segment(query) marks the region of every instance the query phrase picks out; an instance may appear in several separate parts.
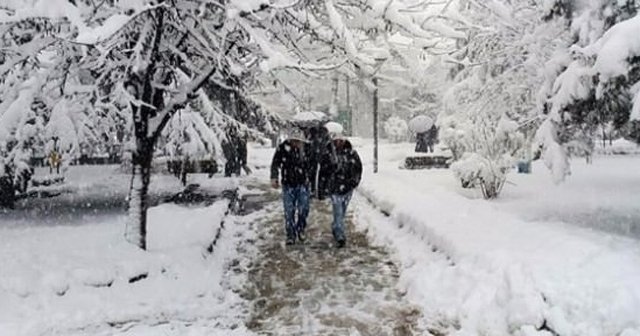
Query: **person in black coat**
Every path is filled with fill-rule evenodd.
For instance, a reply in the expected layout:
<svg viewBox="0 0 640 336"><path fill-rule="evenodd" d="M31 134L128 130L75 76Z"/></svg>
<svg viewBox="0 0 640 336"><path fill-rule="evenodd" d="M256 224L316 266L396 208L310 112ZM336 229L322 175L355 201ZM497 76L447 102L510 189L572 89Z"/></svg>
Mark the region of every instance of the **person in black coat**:
<svg viewBox="0 0 640 336"><path fill-rule="evenodd" d="M305 239L305 231L307 224L307 219L309 212L309 204L310 194L309 187L310 181L309 156L310 150L305 137L300 131L294 130L289 136L289 138L279 145L276 150L271 165L271 184L273 188L279 188L282 184L282 193L285 216L286 242L287 245L292 245L298 240L302 243ZM297 218L294 217L297 209Z"/></svg>
<svg viewBox="0 0 640 336"><path fill-rule="evenodd" d="M362 175L362 164L359 155L350 142L340 134L333 133L332 136L332 141L323 158L321 164L321 172L325 172L327 180L327 192L330 196L333 207L333 215L332 232L338 248L346 246L346 238L344 224L344 220L348 206L354 190L360 183Z"/></svg>
<svg viewBox="0 0 640 336"><path fill-rule="evenodd" d="M312 196L320 200L325 199L328 195L327 187L329 172L325 171L328 167L321 165L321 161L326 153L327 149L329 149L332 141L326 128L322 126L317 126L311 130L309 140L309 146L311 150L310 161L310 171L311 192Z"/></svg>
<svg viewBox="0 0 640 336"><path fill-rule="evenodd" d="M225 177L230 177L233 175L239 176L241 167L240 162L240 156L238 143L240 138L237 130L235 126L232 125L227 127L226 132L226 138L222 141L221 145L224 156L226 160L225 167L224 171Z"/></svg>

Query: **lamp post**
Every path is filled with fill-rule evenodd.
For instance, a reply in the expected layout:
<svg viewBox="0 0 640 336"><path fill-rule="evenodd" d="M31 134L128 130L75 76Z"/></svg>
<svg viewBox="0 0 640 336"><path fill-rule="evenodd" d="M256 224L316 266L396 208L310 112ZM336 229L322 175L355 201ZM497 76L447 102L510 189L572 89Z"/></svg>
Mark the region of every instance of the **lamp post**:
<svg viewBox="0 0 640 336"><path fill-rule="evenodd" d="M374 76L372 80L374 85L373 98L373 133L374 141L373 164L373 173L378 173L378 107L379 103L378 90L378 79Z"/></svg>
<svg viewBox="0 0 640 336"><path fill-rule="evenodd" d="M385 61L387 57L381 56L375 58L377 68L373 75L372 82L374 86L373 93L373 133L374 141L373 164L373 174L378 173L378 163L379 159L378 155L379 143L378 125L379 103L379 89L378 82L377 73L380 69Z"/></svg>

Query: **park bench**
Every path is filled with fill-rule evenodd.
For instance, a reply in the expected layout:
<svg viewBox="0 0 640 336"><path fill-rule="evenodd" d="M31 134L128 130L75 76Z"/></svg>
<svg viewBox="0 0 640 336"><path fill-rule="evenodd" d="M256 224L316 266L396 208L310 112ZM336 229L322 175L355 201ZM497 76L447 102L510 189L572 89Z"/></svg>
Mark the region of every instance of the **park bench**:
<svg viewBox="0 0 640 336"><path fill-rule="evenodd" d="M451 161L451 157L442 155L418 155L416 156L412 156L406 157L404 164L404 168L413 170L416 169L449 168Z"/></svg>

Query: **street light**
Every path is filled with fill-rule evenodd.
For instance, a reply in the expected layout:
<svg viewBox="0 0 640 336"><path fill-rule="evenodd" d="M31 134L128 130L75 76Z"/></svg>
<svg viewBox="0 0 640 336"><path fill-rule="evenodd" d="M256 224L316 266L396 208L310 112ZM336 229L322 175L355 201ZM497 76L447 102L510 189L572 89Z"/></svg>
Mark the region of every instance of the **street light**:
<svg viewBox="0 0 640 336"><path fill-rule="evenodd" d="M380 69L387 58L386 55L380 55L377 57L375 57L376 65L376 69L373 75L372 81L374 86L373 93L373 132L374 142L373 165L373 173L378 173L378 115L379 105L378 82L377 73Z"/></svg>

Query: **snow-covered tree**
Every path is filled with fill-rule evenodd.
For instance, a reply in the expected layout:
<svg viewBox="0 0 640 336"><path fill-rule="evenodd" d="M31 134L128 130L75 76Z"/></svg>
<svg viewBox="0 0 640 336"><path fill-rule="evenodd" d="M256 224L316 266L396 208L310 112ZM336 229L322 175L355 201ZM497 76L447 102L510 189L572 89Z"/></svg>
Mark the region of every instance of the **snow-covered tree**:
<svg viewBox="0 0 640 336"><path fill-rule="evenodd" d="M396 116L391 116L385 121L384 126L384 130L386 135L388 139L395 143L401 142L407 140L408 131L408 127L406 121Z"/></svg>
<svg viewBox="0 0 640 336"><path fill-rule="evenodd" d="M1 23L9 25L32 21L61 22L65 25L64 34L52 33L35 34L43 46L36 54L47 48L46 41L55 41L80 52L68 61L69 67L77 67L76 75L84 75L78 80L92 86L89 100L82 93L71 96L82 106L106 107L103 111L130 116L131 126L133 175L129 201L128 238L142 248L146 248L146 212L151 163L155 147L176 115L191 113L190 122L182 124L191 136L198 135L200 143L211 138L210 132L201 132L204 128L191 103L209 101L220 116L224 115L252 129L269 127L270 115L252 102L248 93L258 74L285 68L308 72L336 69L339 65L350 64L362 72L373 73L376 69L376 61L360 50L362 37L380 35L393 31L411 36L414 42L427 47L434 39L459 38L464 34L442 23L450 22L446 15L424 10L433 7L431 3L406 0L387 1L377 0L335 2L331 0L294 3L289 1L245 0L204 0L110 1L106 2L53 0L49 1L10 2L2 9ZM5 62L15 65L22 55L35 53L26 47L22 47ZM69 98L62 93L55 101ZM168 132L177 136L181 132Z"/></svg>
<svg viewBox="0 0 640 336"><path fill-rule="evenodd" d="M640 45L637 32L640 28L640 18L638 14L640 4L637 0L614 1L597 1L587 2L564 0L566 1L550 1L550 16L570 12L569 19L574 42L565 53L560 53L546 65L547 79L540 92L546 120L539 133L539 144L542 148L547 163L557 180L562 180L569 172L567 154L579 147L591 148L598 133L602 134L603 142L614 130L622 128L640 117Z"/></svg>
<svg viewBox="0 0 640 336"><path fill-rule="evenodd" d="M65 90L78 80L72 64L78 55L79 50L78 46L64 44L62 39L70 33L70 25L64 20L58 20L41 11L30 11L30 2L9 2L0 12L0 89L2 93L0 97L0 150L3 154L0 163L5 166L5 173L10 174L20 188L24 193L30 176L29 162L35 151L43 151L44 146L54 138L73 137L76 130L61 126L61 122L70 120L62 116L67 112L53 107L65 96ZM52 1L51 5L64 10L70 4ZM81 104L74 101L71 105L80 108Z"/></svg>
<svg viewBox="0 0 640 336"><path fill-rule="evenodd" d="M536 90L544 81L544 76L539 70L552 56L556 48L564 44L562 24L551 22L543 24L542 18L541 1L524 2L493 0L485 2L461 1L462 13L474 23L468 41L461 51L447 61L451 63L452 85L444 96L444 107L438 119L441 141L452 150L455 160L460 160L453 165L454 171L465 183L476 182L480 185L486 198L496 198L505 182L507 174L517 159L531 159L525 146L533 137L538 112L536 108L537 97Z"/></svg>

